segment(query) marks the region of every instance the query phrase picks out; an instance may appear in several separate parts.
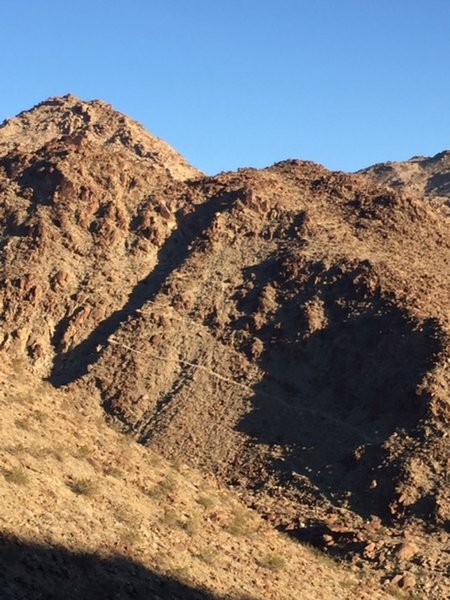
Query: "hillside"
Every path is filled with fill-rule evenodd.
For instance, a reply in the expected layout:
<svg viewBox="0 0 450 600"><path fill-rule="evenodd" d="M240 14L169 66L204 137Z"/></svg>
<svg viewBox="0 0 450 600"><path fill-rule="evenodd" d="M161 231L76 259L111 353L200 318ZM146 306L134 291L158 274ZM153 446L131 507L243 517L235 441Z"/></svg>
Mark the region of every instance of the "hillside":
<svg viewBox="0 0 450 600"><path fill-rule="evenodd" d="M441 202L430 203L422 192L393 189L372 181L372 175L334 173L307 161L285 161L263 170L247 169L206 178L164 143L102 102L81 102L72 96L46 101L0 127L0 179L2 242L0 346L8 356L27 361L29 378L48 378L54 393L80 399L86 411L105 415L112 425L137 441L136 452L155 452L199 470L264 518L268 533L274 527L335 557L384 589L391 581L399 593L414 593L433 600L449 597L450 492L445 483L449 467L449 341L450 237ZM299 598L287 591L295 577L288 574L279 587L257 598ZM339 592L322 587L317 598ZM252 585L262 585L258 574Z"/></svg>
<svg viewBox="0 0 450 600"><path fill-rule="evenodd" d="M100 408L83 396L55 390L35 378L21 361L2 356L0 371L1 440L0 445L1 466L0 487L2 506L0 521L1 600L75 599L190 600L263 600L267 598L294 600L303 597L320 600L324 598L388 598L351 573L277 533L254 512L247 509L228 491L213 478L207 477L179 462L170 462L110 428L105 422Z"/></svg>
<svg viewBox="0 0 450 600"><path fill-rule="evenodd" d="M409 160L401 162L389 162L377 164L358 172L364 176L377 183L385 184L394 188L404 190L408 193L425 199L435 206L441 206L443 211L448 215L450 206L450 151L447 150L439 153L432 157L414 157Z"/></svg>

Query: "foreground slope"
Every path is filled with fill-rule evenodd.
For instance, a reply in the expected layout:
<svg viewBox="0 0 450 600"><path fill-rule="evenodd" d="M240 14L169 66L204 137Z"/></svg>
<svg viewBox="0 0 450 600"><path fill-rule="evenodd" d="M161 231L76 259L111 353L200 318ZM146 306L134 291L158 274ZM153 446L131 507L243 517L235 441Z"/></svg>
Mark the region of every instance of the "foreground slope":
<svg viewBox="0 0 450 600"><path fill-rule="evenodd" d="M436 599L448 596L450 493L445 483L449 465L449 233L441 211L419 198L375 184L367 177L334 173L308 162L287 161L261 171L247 169L206 178L153 137L133 127L104 103L84 103L70 97L48 101L4 125L0 166L3 259L0 295L2 306L1 345L8 354L26 357L36 374L101 408L139 442L215 476L273 524L379 578ZM110 136L124 124L128 127L128 138ZM94 121L80 120L78 115L95 111ZM148 151L134 151L144 138Z"/></svg>
<svg viewBox="0 0 450 600"><path fill-rule="evenodd" d="M56 391L33 376L20 361L2 355L0 370L0 404L2 417L0 490L2 501L0 521L1 597L5 600L49 598L53 599L146 598L178 600L260 599L389 598L357 578L274 531L253 512L246 509L222 486L182 464L174 464L108 428L99 408L87 399L68 392Z"/></svg>

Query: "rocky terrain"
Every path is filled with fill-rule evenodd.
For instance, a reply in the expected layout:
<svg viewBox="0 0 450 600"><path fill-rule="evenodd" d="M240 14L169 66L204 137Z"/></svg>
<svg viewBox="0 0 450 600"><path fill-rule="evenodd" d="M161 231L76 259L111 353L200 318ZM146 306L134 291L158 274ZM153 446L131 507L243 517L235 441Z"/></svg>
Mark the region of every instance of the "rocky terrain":
<svg viewBox="0 0 450 600"><path fill-rule="evenodd" d="M127 469L141 471L145 452L157 453L211 479L264 520L267 533L258 537L263 553L275 528L290 535L283 552L296 557L306 543L334 559L332 573L355 572L364 582L348 588L327 586L334 576L314 576L306 560L305 581L313 577L317 597L360 598L369 589L398 596L435 599L450 598L450 489L447 482L450 463L449 231L444 180L448 152L431 159L413 159L414 167L377 166L357 175L334 173L307 161L285 161L263 170L245 169L208 178L192 167L171 148L101 101L83 102L70 95L49 100L3 124L0 130L1 302L0 347L5 356L21 362L29 386L45 379L49 396L73 399L87 448L95 443L88 415L103 416L132 443L139 464L129 461ZM316 598L288 569L271 589L240 555L251 551L236 547L242 567L233 580L254 576L240 591L249 598ZM31 509L36 553L43 562L51 561L36 499ZM69 552L88 550L73 533L63 532L55 540L70 563ZM193 579L223 597L239 597L225 584L216 585L198 568ZM22 536L15 544L29 544L30 530L10 526L7 535ZM53 492L62 507L54 522L61 526L69 491ZM50 414L55 430L62 427L50 402L43 402L42 414ZM104 426L102 434L111 450L121 437ZM156 557L143 563L159 574ZM117 535L107 523L108 548ZM14 416L15 405L5 400L4 407ZM135 510L147 510L135 499Z"/></svg>
<svg viewBox="0 0 450 600"><path fill-rule="evenodd" d="M387 162L374 165L359 172L365 177L377 183L381 183L397 189L404 190L408 193L424 199L434 206L441 206L448 216L450 207L450 151L446 150L431 157L418 156L402 162Z"/></svg>

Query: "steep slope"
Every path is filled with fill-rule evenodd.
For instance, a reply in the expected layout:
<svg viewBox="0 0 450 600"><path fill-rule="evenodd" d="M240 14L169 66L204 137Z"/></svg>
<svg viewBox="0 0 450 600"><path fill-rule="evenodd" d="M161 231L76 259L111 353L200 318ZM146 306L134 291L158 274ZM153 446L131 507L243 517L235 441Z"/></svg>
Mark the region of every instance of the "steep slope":
<svg viewBox="0 0 450 600"><path fill-rule="evenodd" d="M407 161L380 163L358 172L374 182L388 185L394 188L404 190L419 197L426 198L432 205L441 206L447 215L450 207L450 151L443 151L432 157L414 157Z"/></svg>
<svg viewBox="0 0 450 600"><path fill-rule="evenodd" d="M190 193L182 179L199 174L168 146L102 102L83 103L69 96L59 99L52 99L9 121L0 130L0 195L1 246L4 258L0 275L2 282L0 297L2 320L0 346L27 353L42 373L48 372L55 352L63 352L110 314L125 304L130 289L155 266L157 251L176 225L175 215L187 202Z"/></svg>
<svg viewBox="0 0 450 600"><path fill-rule="evenodd" d="M4 155L0 157L1 239L3 250L0 295L2 304L1 347L11 355L26 357L37 375L49 377L52 384L103 408L107 415L142 444L213 475L273 524L296 538L314 544L357 568L436 600L448 596L450 493L445 483L449 466L449 344L450 236L441 215L422 198L370 182L368 176L333 173L306 161L286 161L260 171L245 169L212 177L201 176L174 153L157 159L134 152L139 140L160 149L162 142L130 127L126 143L112 135L124 118L102 103L84 103L70 97L45 102L2 128ZM82 130L81 138L63 132L69 117ZM79 120L80 115L95 109L95 118Z"/></svg>
<svg viewBox="0 0 450 600"><path fill-rule="evenodd" d="M0 490L2 501L0 520L1 596L3 600L73 599L96 600L103 598L189 600L265 600L269 598L284 600L310 599L389 598L347 571L280 535L261 520L257 514L245 508L226 489L183 464L170 463L108 427L98 406L76 394L54 390L29 373L23 363L2 355L0 365L0 404L2 417Z"/></svg>
<svg viewBox="0 0 450 600"><path fill-rule="evenodd" d="M423 584L428 598L438 598L449 591L443 575L450 566L442 552L448 542L449 490L444 484L450 455L448 436L449 404L448 341L449 239L436 216L422 204L384 189L361 184L357 177L329 173L311 164L287 162L261 172L250 171L221 176L201 184L207 203L223 202L222 209L203 222L202 235L189 244L189 256L182 251L163 281L147 281L154 291L136 318L123 323L111 339L90 336L105 347L85 381L90 395L99 392L104 408L123 422L135 437L172 457L188 457L190 463L213 472L236 489L267 518L300 539L328 547L332 553L359 562L365 556L383 572L395 574L398 568L396 549L402 546L405 528L419 551L408 567ZM387 534L373 542L366 520L382 523ZM65 364L82 356L75 350Z"/></svg>

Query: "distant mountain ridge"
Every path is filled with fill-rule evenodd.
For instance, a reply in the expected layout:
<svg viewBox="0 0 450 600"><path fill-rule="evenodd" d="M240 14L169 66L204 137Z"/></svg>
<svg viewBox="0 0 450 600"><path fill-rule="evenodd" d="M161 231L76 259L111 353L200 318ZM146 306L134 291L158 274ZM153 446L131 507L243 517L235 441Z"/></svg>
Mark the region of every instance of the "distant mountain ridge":
<svg viewBox="0 0 450 600"><path fill-rule="evenodd" d="M357 172L375 182L391 186L430 200L432 203L450 208L450 150L445 150L432 157L416 156L407 161L379 163Z"/></svg>

